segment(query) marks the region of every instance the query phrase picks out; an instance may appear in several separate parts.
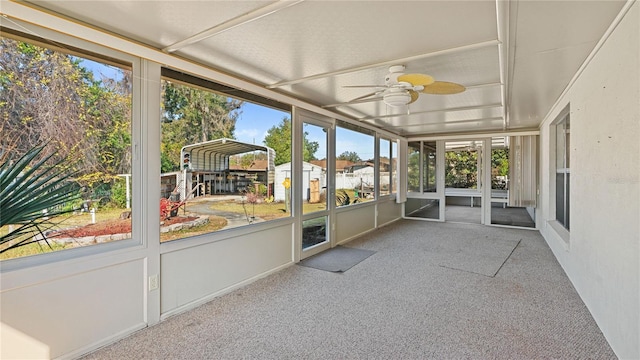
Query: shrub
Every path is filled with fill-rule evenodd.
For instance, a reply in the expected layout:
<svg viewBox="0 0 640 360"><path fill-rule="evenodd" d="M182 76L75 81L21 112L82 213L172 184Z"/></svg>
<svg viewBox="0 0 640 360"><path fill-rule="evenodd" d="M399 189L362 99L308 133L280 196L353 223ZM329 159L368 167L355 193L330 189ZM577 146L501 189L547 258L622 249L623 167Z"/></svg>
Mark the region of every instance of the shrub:
<svg viewBox="0 0 640 360"><path fill-rule="evenodd" d="M111 189L110 203L114 205L115 207L120 208L126 208L126 184L124 179L118 179L113 182Z"/></svg>

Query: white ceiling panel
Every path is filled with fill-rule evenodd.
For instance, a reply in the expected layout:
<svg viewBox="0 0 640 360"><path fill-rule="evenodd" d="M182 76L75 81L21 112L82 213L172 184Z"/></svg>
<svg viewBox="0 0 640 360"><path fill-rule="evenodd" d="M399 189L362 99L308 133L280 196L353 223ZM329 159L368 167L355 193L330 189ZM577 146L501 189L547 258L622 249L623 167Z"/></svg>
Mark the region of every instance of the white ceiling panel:
<svg viewBox="0 0 640 360"><path fill-rule="evenodd" d="M464 2L398 1L306 1L205 40L196 45L216 54L226 54L233 60L244 62L250 61L272 71L274 78L272 82L284 81L327 72L417 55L488 40L496 38L495 6L491 2L479 1ZM242 73L231 62L216 65ZM465 26L451 26L451 22L462 21L466 21ZM188 46L179 53L189 56ZM455 13L456 20L448 17Z"/></svg>
<svg viewBox="0 0 640 360"><path fill-rule="evenodd" d="M162 48L204 30L210 24L221 23L247 12L264 5L265 1L240 1L234 2L233 6L228 6L225 1L198 1L182 0L160 1L35 1L27 1L35 5L108 31L158 48Z"/></svg>
<svg viewBox="0 0 640 360"><path fill-rule="evenodd" d="M170 53L273 90L402 135L417 136L433 133L452 133L536 128L624 5L625 1L501 1L486 0L466 1L189 1L60 1L46 0L19 4L34 4L38 7ZM391 65L406 65L405 73L427 73L437 80L458 83L468 88L464 93L449 95L421 94L416 102L396 108L368 98L346 105L336 106L377 90L373 88L346 88L351 85L382 85ZM497 4L505 15L497 18ZM505 123L505 103L509 110ZM502 46L504 58L498 54Z"/></svg>

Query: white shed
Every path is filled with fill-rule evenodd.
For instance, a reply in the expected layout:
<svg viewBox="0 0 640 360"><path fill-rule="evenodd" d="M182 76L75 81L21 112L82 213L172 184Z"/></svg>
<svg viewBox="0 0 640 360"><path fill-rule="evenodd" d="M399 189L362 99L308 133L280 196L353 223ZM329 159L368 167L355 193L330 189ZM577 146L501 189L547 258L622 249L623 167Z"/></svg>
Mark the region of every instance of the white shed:
<svg viewBox="0 0 640 360"><path fill-rule="evenodd" d="M326 191L326 171L321 167L307 162L303 162L303 200L308 201L310 196L310 182L317 179L319 181L320 191L322 193ZM275 201L285 201L285 188L283 184L286 178L292 179L291 168L291 162L275 166L275 173L274 196Z"/></svg>

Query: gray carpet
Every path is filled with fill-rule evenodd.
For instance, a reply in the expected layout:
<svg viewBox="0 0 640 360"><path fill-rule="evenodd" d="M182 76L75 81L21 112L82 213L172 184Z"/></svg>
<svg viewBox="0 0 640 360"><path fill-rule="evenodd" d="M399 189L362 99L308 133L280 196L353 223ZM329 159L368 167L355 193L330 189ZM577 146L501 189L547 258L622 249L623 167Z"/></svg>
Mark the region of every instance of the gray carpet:
<svg viewBox="0 0 640 360"><path fill-rule="evenodd" d="M346 247L342 246L338 246L333 248L299 262L299 265L326 271L333 272L345 272L354 266L375 253L375 251Z"/></svg>
<svg viewBox="0 0 640 360"><path fill-rule="evenodd" d="M521 240L499 239L453 239L446 242L439 243L438 250L440 256L437 262L442 267L470 272L491 277L495 276Z"/></svg>
<svg viewBox="0 0 640 360"><path fill-rule="evenodd" d="M89 355L87 359L571 359L616 359L614 354L588 311L541 236L535 231L462 224L403 220L350 242L347 246L375 251L375 254L340 276L301 266L292 266L184 313L177 315ZM494 277L439 266L447 249L457 241L502 241L519 243Z"/></svg>

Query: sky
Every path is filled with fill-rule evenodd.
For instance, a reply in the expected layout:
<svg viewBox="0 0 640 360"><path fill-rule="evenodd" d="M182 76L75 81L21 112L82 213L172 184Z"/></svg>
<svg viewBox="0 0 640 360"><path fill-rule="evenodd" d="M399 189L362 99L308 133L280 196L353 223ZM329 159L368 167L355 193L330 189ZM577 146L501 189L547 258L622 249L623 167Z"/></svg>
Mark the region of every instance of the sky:
<svg viewBox="0 0 640 360"><path fill-rule="evenodd" d="M283 117L290 118L290 114L285 112L247 102L245 102L242 108L242 113L236 123L235 136L238 141L255 144L264 145L263 140L268 130L272 127L279 124ZM362 160L372 159L374 156L374 137L338 127L336 133L336 157L346 151L352 151L358 153ZM326 157L326 134L321 127L313 125L307 125L303 130L308 133L307 140L318 142L319 146L318 150L315 155L317 159L322 159Z"/></svg>
<svg viewBox="0 0 640 360"><path fill-rule="evenodd" d="M253 144L264 145L264 138L270 128L279 124L283 118L291 118L290 113L255 104L250 102L245 102L242 108L242 112L236 122L235 133L235 138L239 141ZM336 131L336 157L346 151L352 151L358 153L362 160L372 159L374 150L373 137L338 127ZM86 59L82 59L81 65L93 72L98 80L102 75L116 79L122 76L118 67L114 67ZM303 129L308 133L307 140L318 142L319 147L315 157L321 159L326 157L326 135L320 127L308 125Z"/></svg>
<svg viewBox="0 0 640 360"><path fill-rule="evenodd" d="M254 144L264 145L263 141L265 136L270 128L280 123L284 117L291 118L289 113L254 104L249 102L245 102L242 107L242 113L236 122L235 136L238 141Z"/></svg>

